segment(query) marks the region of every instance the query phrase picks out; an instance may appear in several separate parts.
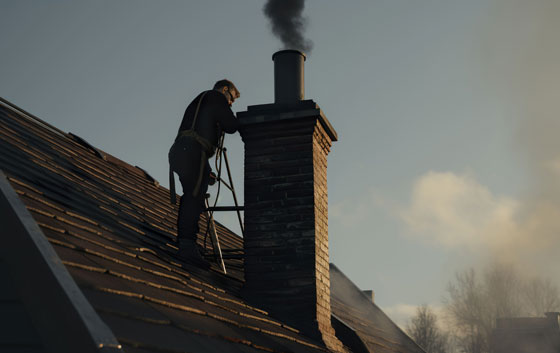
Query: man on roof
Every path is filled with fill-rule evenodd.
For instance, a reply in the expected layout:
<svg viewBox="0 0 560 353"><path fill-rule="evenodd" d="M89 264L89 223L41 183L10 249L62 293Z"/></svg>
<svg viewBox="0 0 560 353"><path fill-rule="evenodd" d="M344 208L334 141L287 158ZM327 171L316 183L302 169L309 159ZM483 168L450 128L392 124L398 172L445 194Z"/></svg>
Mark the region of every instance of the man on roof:
<svg viewBox="0 0 560 353"><path fill-rule="evenodd" d="M199 229L198 222L205 205L205 197L209 184L215 183L215 175L210 168L209 159L215 154L218 143L222 133L235 133L238 128L238 122L230 107L240 95L239 91L231 81L224 79L216 82L212 90L201 92L187 107L174 143L169 151L171 202L175 204L174 172L178 173L183 189L183 195L180 200L179 213L177 222L178 234L179 256L183 259L207 268L209 265L202 256L196 242Z"/></svg>

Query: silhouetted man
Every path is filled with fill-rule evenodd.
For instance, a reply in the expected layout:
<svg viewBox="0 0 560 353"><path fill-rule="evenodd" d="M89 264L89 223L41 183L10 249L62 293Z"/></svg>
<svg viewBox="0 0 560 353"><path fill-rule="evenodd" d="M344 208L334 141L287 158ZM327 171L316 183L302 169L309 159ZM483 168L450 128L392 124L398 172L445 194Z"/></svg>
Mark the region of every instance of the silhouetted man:
<svg viewBox="0 0 560 353"><path fill-rule="evenodd" d="M178 174L183 188L183 196L181 197L177 224L178 232L179 256L183 259L205 267L210 266L203 258L196 244L197 234L199 230L198 222L204 207L204 202L209 183L213 184L215 176L212 172L208 161L215 153L218 142L223 132L232 134L237 131L238 122L230 107L240 95L238 90L232 82L224 79L217 82L212 90L203 92L196 97L187 107L175 141L169 152L171 195L172 203L175 203L175 196L173 171Z"/></svg>

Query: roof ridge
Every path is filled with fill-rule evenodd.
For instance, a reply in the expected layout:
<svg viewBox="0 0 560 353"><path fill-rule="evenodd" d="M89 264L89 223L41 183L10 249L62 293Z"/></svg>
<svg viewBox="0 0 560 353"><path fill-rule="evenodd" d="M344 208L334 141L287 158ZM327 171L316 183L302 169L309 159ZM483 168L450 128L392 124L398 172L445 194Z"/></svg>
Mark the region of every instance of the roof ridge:
<svg viewBox="0 0 560 353"><path fill-rule="evenodd" d="M0 103L4 106L15 112L19 113L29 120L33 121L52 131L65 137L67 137L67 133L59 129L43 120L32 114L26 111L18 106L0 96Z"/></svg>
<svg viewBox="0 0 560 353"><path fill-rule="evenodd" d="M140 167L131 165L123 160L112 155L98 148L91 144L82 137L71 132L65 132L61 130L32 114L0 96L0 105L16 113L23 118L44 128L51 132L72 142L92 152L101 159L123 168L139 176L144 177L153 183L157 187L159 187L159 182L154 178L144 169Z"/></svg>

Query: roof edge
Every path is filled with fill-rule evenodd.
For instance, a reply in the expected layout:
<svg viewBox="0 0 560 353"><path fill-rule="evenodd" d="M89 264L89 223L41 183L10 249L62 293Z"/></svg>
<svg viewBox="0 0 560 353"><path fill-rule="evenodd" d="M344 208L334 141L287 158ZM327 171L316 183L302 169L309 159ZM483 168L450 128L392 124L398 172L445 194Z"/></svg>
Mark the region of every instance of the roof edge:
<svg viewBox="0 0 560 353"><path fill-rule="evenodd" d="M122 352L121 346L112 332L95 311L67 270L51 245L9 182L4 172L0 169L0 212L2 216L3 234L11 238L6 247L0 247L0 256L5 259L12 274L20 295L48 351L59 352Z"/></svg>

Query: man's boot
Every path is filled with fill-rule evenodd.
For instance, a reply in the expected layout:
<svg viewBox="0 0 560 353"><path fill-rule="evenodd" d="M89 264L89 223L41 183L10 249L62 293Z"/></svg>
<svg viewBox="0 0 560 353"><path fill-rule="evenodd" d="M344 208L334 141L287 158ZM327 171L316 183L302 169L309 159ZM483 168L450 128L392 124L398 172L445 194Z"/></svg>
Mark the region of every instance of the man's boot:
<svg viewBox="0 0 560 353"><path fill-rule="evenodd" d="M178 242L179 248L178 255L180 259L186 262L193 264L202 268L206 269L210 268L210 263L204 259L195 241L190 239L179 239Z"/></svg>

